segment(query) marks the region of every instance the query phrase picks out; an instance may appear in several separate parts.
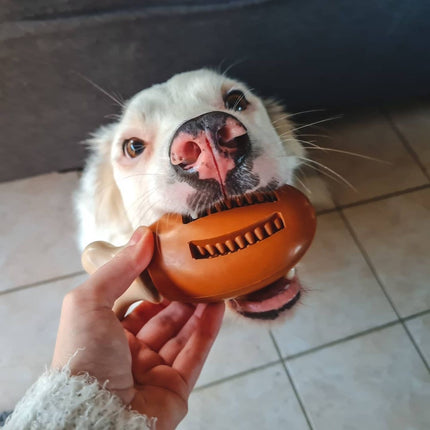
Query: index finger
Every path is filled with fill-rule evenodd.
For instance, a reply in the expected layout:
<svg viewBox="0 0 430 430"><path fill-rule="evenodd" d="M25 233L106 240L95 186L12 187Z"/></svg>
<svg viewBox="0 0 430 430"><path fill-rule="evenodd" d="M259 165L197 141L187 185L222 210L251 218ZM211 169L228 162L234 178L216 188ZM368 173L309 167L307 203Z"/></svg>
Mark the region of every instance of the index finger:
<svg viewBox="0 0 430 430"><path fill-rule="evenodd" d="M145 301L140 304L128 315L121 321L122 326L127 330L133 334L136 335L143 326L151 319L166 307L167 307L169 303L167 300L163 300L162 302L157 304Z"/></svg>

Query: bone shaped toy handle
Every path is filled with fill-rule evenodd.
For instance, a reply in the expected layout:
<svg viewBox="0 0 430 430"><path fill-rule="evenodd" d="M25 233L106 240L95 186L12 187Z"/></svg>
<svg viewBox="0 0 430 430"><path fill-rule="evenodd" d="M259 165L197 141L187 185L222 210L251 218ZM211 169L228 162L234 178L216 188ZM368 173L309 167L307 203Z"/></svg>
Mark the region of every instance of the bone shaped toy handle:
<svg viewBox="0 0 430 430"><path fill-rule="evenodd" d="M138 301L144 300L156 303L161 302L162 298L153 284L151 279L145 270L131 285L122 296L116 300L113 307L113 311L122 319L130 305ZM116 247L107 242L97 241L88 245L83 252L81 258L82 264L87 273L91 274L109 261L119 252L126 247Z"/></svg>

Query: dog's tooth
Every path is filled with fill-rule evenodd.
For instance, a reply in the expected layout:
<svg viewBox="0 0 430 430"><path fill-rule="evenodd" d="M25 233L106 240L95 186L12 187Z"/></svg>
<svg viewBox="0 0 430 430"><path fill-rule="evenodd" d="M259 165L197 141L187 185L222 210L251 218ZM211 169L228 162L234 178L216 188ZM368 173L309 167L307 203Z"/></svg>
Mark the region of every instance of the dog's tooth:
<svg viewBox="0 0 430 430"><path fill-rule="evenodd" d="M232 207L232 203L230 199L227 199L225 202L226 207L229 209L233 208Z"/></svg>
<svg viewBox="0 0 430 430"><path fill-rule="evenodd" d="M244 196L247 202L251 205L254 203L253 199L253 195L249 193L250 194L247 194Z"/></svg>
<svg viewBox="0 0 430 430"><path fill-rule="evenodd" d="M282 219L278 217L276 217L274 221L274 224L277 230L281 230L284 227Z"/></svg>
<svg viewBox="0 0 430 430"><path fill-rule="evenodd" d="M201 246L197 245L197 249L201 256L206 256L207 254L207 250Z"/></svg>
<svg viewBox="0 0 430 430"><path fill-rule="evenodd" d="M205 247L205 248L209 253L212 257L213 256L217 253L213 245L207 244Z"/></svg>
<svg viewBox="0 0 430 430"><path fill-rule="evenodd" d="M259 240L263 240L265 238L265 234L262 228L260 227L258 227L254 229L254 232L256 236L258 239Z"/></svg>
<svg viewBox="0 0 430 430"><path fill-rule="evenodd" d="M220 254L225 254L227 251L226 246L222 243L216 243L215 246L217 250L218 250Z"/></svg>
<svg viewBox="0 0 430 430"><path fill-rule="evenodd" d="M238 236L234 239L238 246L242 249L246 247L246 243L245 239L241 236Z"/></svg>
<svg viewBox="0 0 430 430"><path fill-rule="evenodd" d="M243 206L243 200L244 202L243 196L237 196L236 199L237 204L239 207Z"/></svg>
<svg viewBox="0 0 430 430"><path fill-rule="evenodd" d="M237 248L235 244L232 240L227 240L225 243L228 249L232 252L234 252L236 249Z"/></svg>
<svg viewBox="0 0 430 430"><path fill-rule="evenodd" d="M252 232L248 232L246 233L245 234L245 238L248 242L250 244L254 244L256 242L256 238Z"/></svg>
<svg viewBox="0 0 430 430"><path fill-rule="evenodd" d="M272 223L270 221L264 224L264 228L267 233L269 236L273 234L275 231L275 229Z"/></svg>
<svg viewBox="0 0 430 430"><path fill-rule="evenodd" d="M294 268L290 269L286 276L286 279L291 281L295 276L296 272L295 266Z"/></svg>
<svg viewBox="0 0 430 430"><path fill-rule="evenodd" d="M258 192L257 194L256 192L256 195L257 201L261 203L265 201L265 197L264 197L263 193Z"/></svg>

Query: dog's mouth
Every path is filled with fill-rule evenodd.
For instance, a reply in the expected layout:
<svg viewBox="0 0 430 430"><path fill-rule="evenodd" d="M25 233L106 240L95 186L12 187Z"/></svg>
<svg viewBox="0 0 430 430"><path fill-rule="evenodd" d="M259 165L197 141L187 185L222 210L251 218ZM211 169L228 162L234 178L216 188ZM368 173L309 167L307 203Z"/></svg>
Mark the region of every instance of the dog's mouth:
<svg viewBox="0 0 430 430"><path fill-rule="evenodd" d="M275 320L282 312L292 308L297 303L300 298L302 288L295 269L292 269L286 276L255 292L229 300L228 303L231 308L238 313L246 317L256 319Z"/></svg>
<svg viewBox="0 0 430 430"><path fill-rule="evenodd" d="M228 300L227 302L231 309L243 316L248 318L270 320L274 320L284 311L290 309L299 301L302 289L300 282L296 274L296 269L292 268L285 276L254 292ZM206 247L200 246L195 258L212 258L242 249L270 236L283 227L283 223L275 218L265 224L265 228L256 228L249 238L246 234L240 236L242 241L228 241L226 246L222 247L218 242L218 246ZM183 222L188 223L215 213L227 211L239 207L278 201L274 190L266 189L224 200L203 211L196 218L183 216ZM281 223L278 226L277 221Z"/></svg>
<svg viewBox="0 0 430 430"><path fill-rule="evenodd" d="M221 200L215 204L199 212L197 216L184 215L182 218L184 224L200 219L215 213L227 211L235 208L254 205L262 203L273 202L277 201L276 192L268 188L267 189L263 189L254 192L236 196L226 199Z"/></svg>

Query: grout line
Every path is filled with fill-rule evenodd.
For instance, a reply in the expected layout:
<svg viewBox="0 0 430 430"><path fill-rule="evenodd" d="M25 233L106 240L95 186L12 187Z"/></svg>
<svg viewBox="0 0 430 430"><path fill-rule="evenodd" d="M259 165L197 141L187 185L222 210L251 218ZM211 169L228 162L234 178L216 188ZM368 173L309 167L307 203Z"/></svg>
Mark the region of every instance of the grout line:
<svg viewBox="0 0 430 430"><path fill-rule="evenodd" d="M418 186L414 187L403 190L397 191L390 193L367 199L343 205L336 204L336 207L329 209L324 209L320 211L316 211L317 215L323 215L335 212L339 210L352 208L358 206L380 201L395 197L414 192L419 191L430 188L430 184L425 184Z"/></svg>
<svg viewBox="0 0 430 430"><path fill-rule="evenodd" d="M394 320L387 323L377 326L368 329L360 332L355 333L333 341L328 342L318 346L284 357L284 360L291 360L328 348L354 339L372 333L376 331L382 330L400 323L400 320Z"/></svg>
<svg viewBox="0 0 430 430"><path fill-rule="evenodd" d="M423 354L421 350L415 340L415 339L403 319L401 319L401 323L409 338L416 350L418 354L423 362L424 365L430 374L430 366Z"/></svg>
<svg viewBox="0 0 430 430"><path fill-rule="evenodd" d="M270 367L272 367L278 364L281 364L281 360L275 360L259 366L243 371L237 373L202 385L194 389L193 392L196 392L208 388L215 386L228 381L233 380L240 377L252 374Z"/></svg>
<svg viewBox="0 0 430 430"><path fill-rule="evenodd" d="M271 331L269 333L280 358L280 360L272 361L263 365L240 372L208 383L195 388L193 391L198 391L244 376L255 373L259 371L276 365L281 364L285 361L293 360L298 358L354 339L401 323L401 319L398 319L370 328L366 330L355 333L336 340L325 343L294 354L283 357ZM430 313L430 309L404 318L405 321ZM286 369L287 375L290 378L288 371Z"/></svg>
<svg viewBox="0 0 430 430"><path fill-rule="evenodd" d="M80 272L76 272L65 275L52 278L46 280L38 281L33 283L15 287L0 291L0 296L3 295L36 287L43 285L52 283L54 282L63 280L81 275L86 274L86 272L84 271L78 271Z"/></svg>
<svg viewBox="0 0 430 430"><path fill-rule="evenodd" d="M430 309L424 311L422 311L408 316L403 318L405 321L426 315L430 313Z"/></svg>
<svg viewBox="0 0 430 430"><path fill-rule="evenodd" d="M316 215L319 216L335 212L338 210L336 209L338 208L334 207L330 209L323 209L319 211L316 211Z"/></svg>
<svg viewBox="0 0 430 430"><path fill-rule="evenodd" d="M386 118L394 132L395 132L397 136L402 143L409 154L413 159L420 169L430 183L430 175L425 166L421 161L420 157L418 155L415 151L406 137L400 130L390 114L384 109L381 109L382 113Z"/></svg>
<svg viewBox="0 0 430 430"><path fill-rule="evenodd" d="M237 378L255 373L278 364L284 364L284 361L289 361L340 344L369 334L402 323L400 317L398 320L394 320L368 329L360 332L355 333L333 341L328 342L318 346L302 351L298 353L282 357L280 350L271 331L269 332L280 360L272 361L263 365L240 372L208 383L195 388L193 391L199 391ZM404 322L430 313L430 309L403 318ZM284 368L289 379L291 378L288 369ZM295 389L294 384L292 389Z"/></svg>
<svg viewBox="0 0 430 430"><path fill-rule="evenodd" d="M339 210L339 214L343 220L345 225L349 231L352 237L363 256L381 289L391 306L403 327L410 340L416 351L422 360L425 366L430 374L430 366L421 351L416 342L405 323L405 320L401 316L394 303L388 293L383 283L378 274L376 269L371 260L369 255L359 240L358 237L349 221L346 217L342 210Z"/></svg>
<svg viewBox="0 0 430 430"><path fill-rule="evenodd" d="M282 365L293 390L300 407L310 430L314 430L307 412L305 408L302 400L299 394L290 372L285 362L282 358L282 354L274 336L271 330L269 330L269 334L271 338L281 362Z"/></svg>

